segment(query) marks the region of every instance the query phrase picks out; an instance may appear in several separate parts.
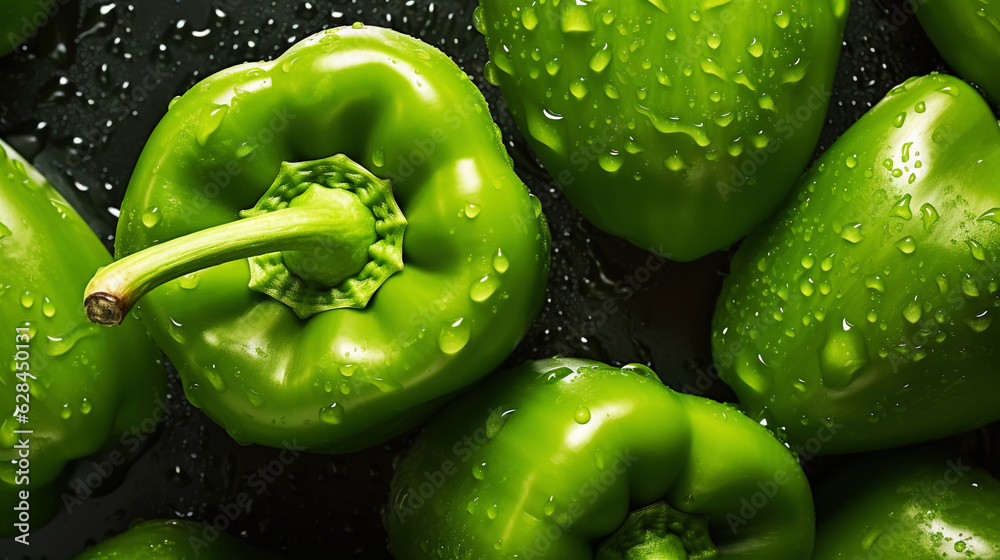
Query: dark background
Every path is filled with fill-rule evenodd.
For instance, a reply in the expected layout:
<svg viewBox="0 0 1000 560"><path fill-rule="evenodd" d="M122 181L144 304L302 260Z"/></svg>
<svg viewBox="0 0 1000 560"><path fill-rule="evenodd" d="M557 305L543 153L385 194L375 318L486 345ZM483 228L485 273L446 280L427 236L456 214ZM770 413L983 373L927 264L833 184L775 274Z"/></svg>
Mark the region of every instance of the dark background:
<svg viewBox="0 0 1000 560"><path fill-rule="evenodd" d="M236 0L152 0L134 1L59 0L55 15L33 40L0 61L0 134L51 179L111 248L117 209L144 142L165 111L169 100L218 70L241 62L275 57L297 41L320 30L356 22L391 27L435 45L455 59L483 91L504 134L522 180L543 200L553 237L552 270L545 307L507 365L563 353L615 363L646 362L673 388L729 400L730 390L708 374L710 317L731 252L721 252L691 263L667 263L632 293L621 286L645 264L648 254L592 228L550 184L511 120L497 90L481 77L487 57L484 41L471 25L476 0L359 0L351 3ZM393 457L406 448L411 434L364 452L343 456L301 455L288 465L278 462L279 451L258 446L241 446L184 399L175 370L170 369L171 395L167 416L128 469L119 468L89 496L84 488L68 491L79 500L46 526L32 532L30 548L0 540L4 557L65 559L97 541L126 529L133 519L178 517L215 523L258 546L292 556L388 558L379 510L387 499ZM854 0L852 5L826 126L816 151L820 153L888 91L910 76L948 70L914 18L906 15L899 0ZM1000 452L989 443L996 426L952 439L995 472L1000 472ZM247 481L254 472L269 466L277 473L262 493ZM835 465L839 459L806 460L806 470L814 480ZM608 317L597 313L609 298L622 310ZM93 468L87 459L70 477L86 476ZM242 492L250 496L250 507L232 509Z"/></svg>

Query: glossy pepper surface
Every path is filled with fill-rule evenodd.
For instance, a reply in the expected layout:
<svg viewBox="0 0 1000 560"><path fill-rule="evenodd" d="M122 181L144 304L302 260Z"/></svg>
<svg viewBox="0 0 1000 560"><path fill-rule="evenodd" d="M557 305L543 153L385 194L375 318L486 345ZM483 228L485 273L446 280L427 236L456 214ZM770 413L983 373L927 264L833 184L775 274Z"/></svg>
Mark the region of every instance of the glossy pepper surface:
<svg viewBox="0 0 1000 560"><path fill-rule="evenodd" d="M983 469L962 458L934 448L915 448L856 459L818 487L816 495L819 523L813 560L853 560L857 558L903 558L911 560L967 559L984 560L1000 560L1000 482Z"/></svg>
<svg viewBox="0 0 1000 560"><path fill-rule="evenodd" d="M841 453L897 446L968 430L999 418L1000 378L996 374L997 350L1000 346L1000 290L1000 191L996 187L1000 149L1000 127L987 104L971 86L950 76L932 75L910 80L896 88L846 132L817 162L779 213L751 235L736 253L713 319L713 349L722 379L734 389L749 413L799 446L816 437L819 430L836 431L815 453Z"/></svg>
<svg viewBox="0 0 1000 560"><path fill-rule="evenodd" d="M165 377L156 348L137 322L117 332L98 328L86 320L79 303L80 295L94 271L111 261L110 255L90 229L44 177L10 147L0 141L0 306L0 324L8 339L8 349L0 357L0 397L4 412L0 425L0 536L12 536L23 532L11 524L23 521L21 501L28 502L29 527L37 528L56 511L63 488L59 478L70 461L122 444L123 435L153 417L165 391ZM27 501L20 495L28 491Z"/></svg>
<svg viewBox="0 0 1000 560"><path fill-rule="evenodd" d="M30 37L36 30L38 25L44 24L49 19L49 11L56 4L55 0L4 0L0 5L0 57L10 53Z"/></svg>
<svg viewBox="0 0 1000 560"><path fill-rule="evenodd" d="M961 76L984 89L993 103L1000 104L1000 3L996 0L911 0L921 24L934 44L945 59Z"/></svg>
<svg viewBox="0 0 1000 560"><path fill-rule="evenodd" d="M807 559L813 544L814 520L810 488L795 458L768 431L728 405L668 390L647 367L634 365L619 369L593 361L558 358L527 363L495 376L462 397L430 422L397 468L384 518L394 556L401 560L424 558L518 558L587 559L596 557L603 559Z"/></svg>
<svg viewBox="0 0 1000 560"><path fill-rule="evenodd" d="M486 37L491 59L485 74L502 92L523 134L569 200L597 227L676 260L691 260L734 243L774 211L808 163L823 124L849 3L841 0L811 2L750 0L674 2L659 0L597 0L589 2L538 2L526 0L481 0L475 25Z"/></svg>
<svg viewBox="0 0 1000 560"><path fill-rule="evenodd" d="M544 292L549 262L548 230L539 205L515 175L485 101L467 75L437 49L394 31L357 25L311 36L274 61L234 67L208 78L174 103L145 146L123 202L116 242L117 262L93 279L88 300L93 318L113 324L136 299L157 285L140 303L137 313L181 373L187 397L240 441L280 446L293 442L310 450L336 452L362 448L410 428L445 399L488 373L512 350L534 317Z"/></svg>
<svg viewBox="0 0 1000 560"><path fill-rule="evenodd" d="M240 540L225 533L215 532L207 533L204 525L184 520L151 520L138 523L128 530L93 547L76 556L74 560L276 560L276 557L253 548Z"/></svg>

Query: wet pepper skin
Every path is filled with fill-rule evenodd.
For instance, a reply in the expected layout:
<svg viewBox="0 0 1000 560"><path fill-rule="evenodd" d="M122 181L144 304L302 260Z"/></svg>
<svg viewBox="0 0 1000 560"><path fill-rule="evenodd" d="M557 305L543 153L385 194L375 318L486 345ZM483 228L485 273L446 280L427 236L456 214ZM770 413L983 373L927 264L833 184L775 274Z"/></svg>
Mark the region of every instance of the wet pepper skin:
<svg viewBox="0 0 1000 560"><path fill-rule="evenodd" d="M137 322L119 331L104 330L86 321L78 300L92 273L112 259L101 242L49 182L9 146L0 141L0 288L0 321L8 350L0 354L0 400L4 413L0 422L0 537L21 534L14 526L21 492L27 489L31 529L36 529L56 511L63 488L59 477L69 462L124 443L123 434L142 425L146 419L159 419L155 412L165 393L165 377L156 348ZM12 461L20 461L27 452L28 472ZM14 415L17 406L28 419L21 424ZM32 430L31 434L15 434L15 430Z"/></svg>
<svg viewBox="0 0 1000 560"><path fill-rule="evenodd" d="M817 507L820 518L815 551L811 560L853 560L857 558L884 558L916 560L964 559L975 560L1000 560L1000 482L983 469L937 448L914 448L855 459L817 489Z"/></svg>
<svg viewBox="0 0 1000 560"><path fill-rule="evenodd" d="M475 25L485 35L491 58L485 77L500 87L514 117L536 154L573 204L597 227L678 261L692 260L736 242L776 209L807 164L823 125L849 3L842 0L799 1L723 0L676 2L665 0L597 0L591 1L481 0Z"/></svg>
<svg viewBox="0 0 1000 560"><path fill-rule="evenodd" d="M240 213L270 199L266 193L280 171L295 178L299 172L281 164L316 160L342 153L386 181L406 220L401 270L388 277L365 306L326 310L301 319L289 305L248 287L251 276L247 258L241 258L165 283L140 301L138 314L180 372L187 397L240 441L280 447L291 444L321 452L343 452L363 448L409 429L453 394L489 373L516 345L540 306L548 274L550 236L539 204L514 173L484 98L467 76L440 50L392 30L356 25L310 36L271 62L246 64L218 72L175 101L151 136L139 160L123 202L115 247L118 259L215 226L240 222ZM382 257L374 248L359 253Z"/></svg>
<svg viewBox="0 0 1000 560"><path fill-rule="evenodd" d="M675 523L649 522L661 532L626 528L600 548L597 558L802 560L810 555L815 521L809 487L794 457L768 431L728 405L671 391L647 367L634 365L619 369L588 360L558 358L531 362L495 376L462 397L430 422L397 468L384 518L394 556L400 560L440 558L471 559L540 558L566 560L594 558L593 546L621 527L632 509L631 519L649 511L640 508L659 501L674 509Z"/></svg>
<svg viewBox="0 0 1000 560"><path fill-rule="evenodd" d="M733 387L751 417L761 419L796 446L806 445L823 428L836 431L816 452L845 453L897 446L968 430L1000 418L1000 383L996 363L1000 339L1000 191L997 187L1000 127L987 104L971 86L951 76L932 75L910 80L893 90L843 135L808 172L782 211L750 236L736 254L714 316L713 350L724 381Z"/></svg>
<svg viewBox="0 0 1000 560"><path fill-rule="evenodd" d="M138 523L128 530L93 547L74 557L73 560L278 560L274 555L266 554L253 548L236 538L224 533L219 533L215 539L207 539L205 526L194 522L178 520L152 520Z"/></svg>
<svg viewBox="0 0 1000 560"><path fill-rule="evenodd" d="M993 103L1000 104L1000 0L911 0L915 8L919 21L936 47L945 59L961 76L984 89Z"/></svg>

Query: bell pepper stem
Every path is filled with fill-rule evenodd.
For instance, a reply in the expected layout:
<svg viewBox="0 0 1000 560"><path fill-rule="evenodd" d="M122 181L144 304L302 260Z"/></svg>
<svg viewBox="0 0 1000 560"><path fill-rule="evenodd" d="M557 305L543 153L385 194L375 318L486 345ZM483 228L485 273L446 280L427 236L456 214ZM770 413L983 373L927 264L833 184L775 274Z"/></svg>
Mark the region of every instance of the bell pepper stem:
<svg viewBox="0 0 1000 560"><path fill-rule="evenodd" d="M100 269L87 286L84 305L87 316L94 323L109 326L119 325L136 302L151 290L169 281L193 272L228 262L273 252L301 250L323 244L339 237L345 227L338 212L324 208L308 207L290 207L203 230L159 244L128 256Z"/></svg>
<svg viewBox="0 0 1000 560"><path fill-rule="evenodd" d="M670 506L665 502L659 502L632 512L621 527L600 545L595 556L596 560L716 560L720 553L713 543L709 534L707 518L679 511Z"/></svg>

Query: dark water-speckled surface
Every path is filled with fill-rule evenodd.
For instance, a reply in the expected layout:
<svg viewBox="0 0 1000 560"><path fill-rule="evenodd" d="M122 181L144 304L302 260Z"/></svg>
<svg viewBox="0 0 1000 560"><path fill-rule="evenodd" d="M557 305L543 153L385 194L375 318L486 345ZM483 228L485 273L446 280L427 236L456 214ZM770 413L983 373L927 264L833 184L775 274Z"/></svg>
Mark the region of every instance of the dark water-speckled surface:
<svg viewBox="0 0 1000 560"><path fill-rule="evenodd" d="M145 140L165 111L169 100L212 73L243 61L275 57L296 41L324 28L360 22L391 27L434 44L454 58L482 89L505 136L520 176L543 202L553 234L553 265L546 306L507 364L563 353L618 363L649 363L670 386L726 399L732 394L710 375L709 323L730 253L718 253L691 263L646 266L650 255L592 228L551 186L507 114L498 91L482 78L486 46L471 24L475 0L381 0L340 3L237 0L145 0L141 2L98 0L59 0L57 12L34 40L0 62L0 134L54 181L111 247L118 205ZM134 518L179 517L209 521L260 546L296 557L389 558L378 512L387 497L393 457L407 447L408 435L365 452L344 456L302 455L285 464L278 450L235 444L226 433L185 401L174 371L166 417L127 471L119 468L95 490L73 483L66 496L69 507L47 526L33 533L30 549L0 540L0 552L10 558L66 558L92 543L125 529ZM946 69L914 17L907 17L900 0L854 0L827 122L818 154L891 88L910 76ZM1000 452L989 443L994 428L956 438L960 445L975 446L979 459L998 472ZM806 464L812 477L821 477L830 460ZM70 479L85 480L92 461L84 461ZM608 299L615 301L615 313L604 313Z"/></svg>

